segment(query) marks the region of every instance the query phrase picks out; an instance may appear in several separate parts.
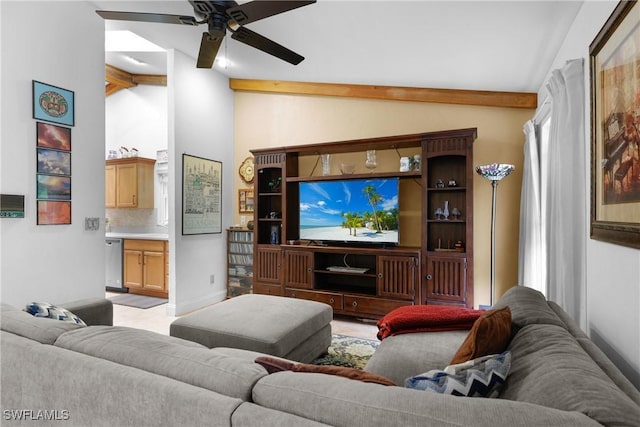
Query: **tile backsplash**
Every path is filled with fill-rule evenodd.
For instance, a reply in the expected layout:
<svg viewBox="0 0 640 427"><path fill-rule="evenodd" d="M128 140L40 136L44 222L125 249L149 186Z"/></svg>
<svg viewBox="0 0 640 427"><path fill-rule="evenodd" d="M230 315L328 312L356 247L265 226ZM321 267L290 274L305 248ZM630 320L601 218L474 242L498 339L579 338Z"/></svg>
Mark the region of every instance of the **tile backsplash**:
<svg viewBox="0 0 640 427"><path fill-rule="evenodd" d="M153 208L151 209L122 209L115 208L111 209L106 209L106 215L112 232L129 232L152 233L160 233L167 232L168 226L157 225L157 210Z"/></svg>

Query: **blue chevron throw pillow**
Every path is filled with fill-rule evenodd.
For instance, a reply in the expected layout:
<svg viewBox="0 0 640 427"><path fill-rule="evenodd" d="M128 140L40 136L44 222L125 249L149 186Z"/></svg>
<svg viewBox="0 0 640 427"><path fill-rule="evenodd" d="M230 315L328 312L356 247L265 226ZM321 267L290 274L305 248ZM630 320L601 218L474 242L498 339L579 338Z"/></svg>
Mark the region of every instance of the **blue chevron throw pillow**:
<svg viewBox="0 0 640 427"><path fill-rule="evenodd" d="M431 391L443 394L472 397L497 397L501 388L507 377L511 364L511 351L506 351L500 354L485 356L462 363L448 366L443 370L433 370L406 380L406 388Z"/></svg>
<svg viewBox="0 0 640 427"><path fill-rule="evenodd" d="M77 316L75 314L64 308L47 303L32 302L27 305L24 311L36 317L52 318L53 319L71 322L84 326L87 326L84 321Z"/></svg>

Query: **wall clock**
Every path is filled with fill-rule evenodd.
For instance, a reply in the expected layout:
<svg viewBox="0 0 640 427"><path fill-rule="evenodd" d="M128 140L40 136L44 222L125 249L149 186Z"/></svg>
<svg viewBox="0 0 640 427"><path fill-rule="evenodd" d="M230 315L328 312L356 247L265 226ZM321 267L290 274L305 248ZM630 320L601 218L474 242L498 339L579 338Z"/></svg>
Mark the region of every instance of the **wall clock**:
<svg viewBox="0 0 640 427"><path fill-rule="evenodd" d="M248 184L253 183L254 177L254 162L252 157L248 157L244 159L239 168L239 174L242 180Z"/></svg>

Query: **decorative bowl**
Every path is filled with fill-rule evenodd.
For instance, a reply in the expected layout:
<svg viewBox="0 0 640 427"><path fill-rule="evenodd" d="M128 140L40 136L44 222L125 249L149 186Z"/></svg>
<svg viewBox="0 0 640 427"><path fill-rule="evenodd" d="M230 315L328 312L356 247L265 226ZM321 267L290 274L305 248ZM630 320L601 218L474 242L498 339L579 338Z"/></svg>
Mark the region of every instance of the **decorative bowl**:
<svg viewBox="0 0 640 427"><path fill-rule="evenodd" d="M351 163L341 163L340 166L341 173L346 175L347 174L353 174L355 170L355 164Z"/></svg>

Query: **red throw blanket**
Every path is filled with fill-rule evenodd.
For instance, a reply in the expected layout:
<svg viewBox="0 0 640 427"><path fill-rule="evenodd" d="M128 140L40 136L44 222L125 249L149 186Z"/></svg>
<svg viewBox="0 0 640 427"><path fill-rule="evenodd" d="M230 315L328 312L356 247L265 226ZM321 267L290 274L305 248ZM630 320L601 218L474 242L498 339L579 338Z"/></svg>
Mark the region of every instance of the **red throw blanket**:
<svg viewBox="0 0 640 427"><path fill-rule="evenodd" d="M404 306L396 309L390 312L378 321L377 325L379 330L377 335L378 339L382 340L387 337L393 335L416 332L435 332L440 331L463 330L471 329L475 321L485 311L460 307L433 305L416 305L414 306Z"/></svg>

